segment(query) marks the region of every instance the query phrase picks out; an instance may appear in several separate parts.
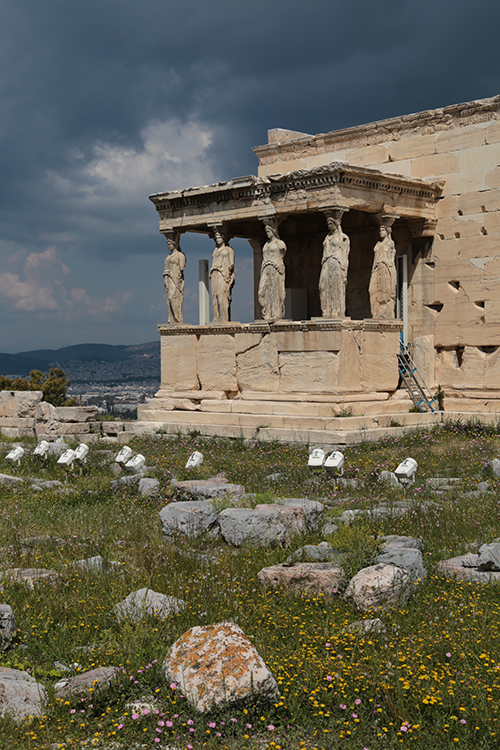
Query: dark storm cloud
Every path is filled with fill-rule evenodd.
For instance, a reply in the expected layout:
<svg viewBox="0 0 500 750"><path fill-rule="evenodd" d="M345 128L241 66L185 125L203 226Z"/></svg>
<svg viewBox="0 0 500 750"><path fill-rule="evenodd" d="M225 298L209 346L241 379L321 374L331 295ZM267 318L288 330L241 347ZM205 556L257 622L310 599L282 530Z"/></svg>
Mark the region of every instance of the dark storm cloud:
<svg viewBox="0 0 500 750"><path fill-rule="evenodd" d="M60 0L4 0L0 4L0 310L4 321L0 350L29 348L34 342L21 340L28 329L41 345L58 345L63 337L84 335L108 342L133 330L139 340L154 337L155 323L165 318L160 266L165 245L157 233L157 218L146 196L152 192L211 181L257 171L251 146L265 142L268 127L283 127L315 133L495 94L500 90L497 40L500 6L492 0L402 1L258 0L241 4L230 0L87 0L83 3ZM159 266L145 264L144 273L155 273L152 305L144 282L138 280L134 257L154 258L157 252ZM183 247L194 259L210 252L186 237ZM100 311L99 325L74 328L85 312L94 317ZM187 297L187 315L195 316L196 304Z"/></svg>

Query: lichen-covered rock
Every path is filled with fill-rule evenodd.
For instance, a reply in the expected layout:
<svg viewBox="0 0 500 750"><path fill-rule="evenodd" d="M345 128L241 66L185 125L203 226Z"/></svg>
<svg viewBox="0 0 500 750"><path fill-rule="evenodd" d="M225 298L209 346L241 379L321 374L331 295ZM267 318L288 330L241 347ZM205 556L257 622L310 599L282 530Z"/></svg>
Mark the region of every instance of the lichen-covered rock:
<svg viewBox="0 0 500 750"><path fill-rule="evenodd" d="M6 650L11 643L16 633L15 619L13 611L11 606L7 604L0 604L0 650Z"/></svg>
<svg viewBox="0 0 500 750"><path fill-rule="evenodd" d="M345 555L333 549L331 545L328 542L324 541L316 545L305 545L299 548L286 558L286 563L299 562L331 562L340 563L345 557Z"/></svg>
<svg viewBox="0 0 500 750"><path fill-rule="evenodd" d="M74 695L78 695L84 693L89 693L90 689L94 690L98 688L101 689L114 680L118 672L117 667L99 667L99 668L82 673L70 678L66 678L59 681L55 686L55 697L61 699Z"/></svg>
<svg viewBox="0 0 500 750"><path fill-rule="evenodd" d="M22 720L30 716L41 716L44 712L44 705L47 700L47 693L44 686L39 683L29 673L19 670L0 667L0 715L9 716L15 720Z"/></svg>
<svg viewBox="0 0 500 750"><path fill-rule="evenodd" d="M186 602L164 594L159 593L147 588L143 588L129 594L125 599L114 607L115 612L118 620L128 620L133 623L141 622L146 616L153 616L164 618L170 615L178 612L186 606Z"/></svg>
<svg viewBox="0 0 500 750"><path fill-rule="evenodd" d="M393 564L378 564L360 570L350 581L345 593L346 598L352 597L358 609L366 611L371 609L388 608L402 605L407 601L412 589L411 576L408 571Z"/></svg>
<svg viewBox="0 0 500 750"><path fill-rule="evenodd" d="M163 667L167 681L177 683L180 689L197 711L204 712L215 706L236 702L250 697L254 698L275 699L280 695L276 681L253 645L237 624L226 622L204 627L195 626L182 635L169 649Z"/></svg>
<svg viewBox="0 0 500 750"><path fill-rule="evenodd" d="M264 568L258 573L258 580L264 586L276 589L282 587L286 591L299 594L316 594L320 593L329 598L338 593L344 582L344 574L341 568L331 563L325 562L297 562L280 564Z"/></svg>

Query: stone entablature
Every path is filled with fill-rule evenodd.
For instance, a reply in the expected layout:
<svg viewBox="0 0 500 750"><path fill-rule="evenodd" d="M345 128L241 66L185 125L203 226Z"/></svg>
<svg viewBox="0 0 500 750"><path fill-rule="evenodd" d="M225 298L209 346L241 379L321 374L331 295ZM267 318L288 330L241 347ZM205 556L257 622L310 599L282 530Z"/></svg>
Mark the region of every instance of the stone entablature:
<svg viewBox="0 0 500 750"><path fill-rule="evenodd" d="M230 223L232 236L249 237L247 227L238 227L237 222L278 214L286 215L324 210L336 205L344 206L345 210L354 209L374 213L392 209L398 215L421 220L433 220L435 216L435 204L441 193L442 184L398 175L387 175L376 169L357 167L344 162L335 161L326 165L263 177L250 176L212 185L154 194L149 197L159 214L160 232L165 233L170 230L210 232L212 226Z"/></svg>
<svg viewBox="0 0 500 750"><path fill-rule="evenodd" d="M500 118L500 95L475 101L447 106L442 108L415 113L316 135L305 134L277 128L269 131L269 143L253 149L261 165L266 167L277 162L285 162L348 149L357 149L390 141L398 141L406 135L418 134L422 133L426 135L485 122Z"/></svg>
<svg viewBox="0 0 500 750"><path fill-rule="evenodd" d="M397 358L402 323L398 321L359 321L321 319L317 321L288 321L200 326L180 326L160 325L162 372L161 388L156 397L160 401L180 391L220 392L224 397L235 398L247 391L275 394L317 393L324 394L393 392L398 386L398 367ZM149 409L160 408L150 401Z"/></svg>

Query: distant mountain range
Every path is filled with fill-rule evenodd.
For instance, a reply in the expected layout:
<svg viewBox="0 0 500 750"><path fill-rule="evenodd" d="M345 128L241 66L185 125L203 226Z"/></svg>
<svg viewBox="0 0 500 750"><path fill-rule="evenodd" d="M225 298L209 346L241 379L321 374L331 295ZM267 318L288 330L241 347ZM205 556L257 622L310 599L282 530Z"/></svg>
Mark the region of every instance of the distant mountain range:
<svg viewBox="0 0 500 750"><path fill-rule="evenodd" d="M31 370L37 369L47 373L51 367L60 366L64 369L65 365L70 362L74 364L79 363L115 363L142 358L150 360L154 359L158 361L159 368L160 348L159 340L133 346L98 344L83 344L70 346L55 350L44 349L22 352L15 354L0 353L0 374L6 376L28 376Z"/></svg>

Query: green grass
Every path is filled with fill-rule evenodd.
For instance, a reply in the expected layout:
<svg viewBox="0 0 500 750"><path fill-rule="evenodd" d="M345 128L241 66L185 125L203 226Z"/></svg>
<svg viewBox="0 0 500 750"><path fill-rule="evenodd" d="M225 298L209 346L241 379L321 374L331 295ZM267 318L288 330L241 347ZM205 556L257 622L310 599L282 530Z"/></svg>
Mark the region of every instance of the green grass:
<svg viewBox="0 0 500 750"><path fill-rule="evenodd" d="M188 437L134 439L132 448L144 454L161 488L156 498L141 499L135 486L111 490L110 444L92 444L87 467L81 477L76 473L66 483L53 458L45 466L28 455L19 469L9 466L0 450L0 472L63 481L64 487L37 492L27 483L18 488L0 488L0 571L13 567L44 567L60 573L59 582L29 588L4 578L0 583L0 600L13 606L18 630L15 643L0 655L0 665L28 670L47 687L50 699L45 717L19 723L0 718L0 749L151 747L291 750L409 748L418 750L498 747L500 682L500 588L447 581L436 575L435 563L500 536L499 479L489 478L491 493L471 498L465 494L485 478L487 463L500 452L500 437L495 428L456 423L345 449L345 477L359 480L357 488L347 488L324 474L312 474L307 468L307 448L295 445ZM373 560L382 534L393 533L424 537L428 581L418 586L405 608L381 613L361 613L339 596L329 601L320 596L290 597L285 591L269 592L258 587L257 574L261 568L284 560L296 546L321 541L318 534L297 541L288 549L233 549L213 538L169 541L162 537L158 511L177 497L170 479L207 478L219 472L257 495L252 504L278 497L308 497L325 502L333 521L346 509L371 508L406 498L415 501L408 513L378 521L367 519L342 528L328 541L347 554L350 574ZM234 619L252 640L279 683L282 698L271 704L249 703L198 716L162 676L161 664L171 643L193 625L214 623ZM132 591L145 586L186 600L188 607L167 619L148 618L138 625L116 622L110 610ZM54 700L53 686L62 675L54 666L55 661L72 666L74 674L102 665L120 667L121 676L114 688L64 702ZM420 464L415 484L404 493L381 486L376 479L382 469L392 470L408 455ZM98 554L121 563L120 571L108 575L76 574L71 562ZM346 630L353 621L380 616L386 627L386 634L362 636ZM435 476L459 477L461 482L449 492L429 493L425 479ZM203 451L203 466L191 473L182 468L192 450ZM133 708L137 700L151 704L147 715ZM281 477L271 484L266 476L279 472ZM49 537L28 543L27 537Z"/></svg>

